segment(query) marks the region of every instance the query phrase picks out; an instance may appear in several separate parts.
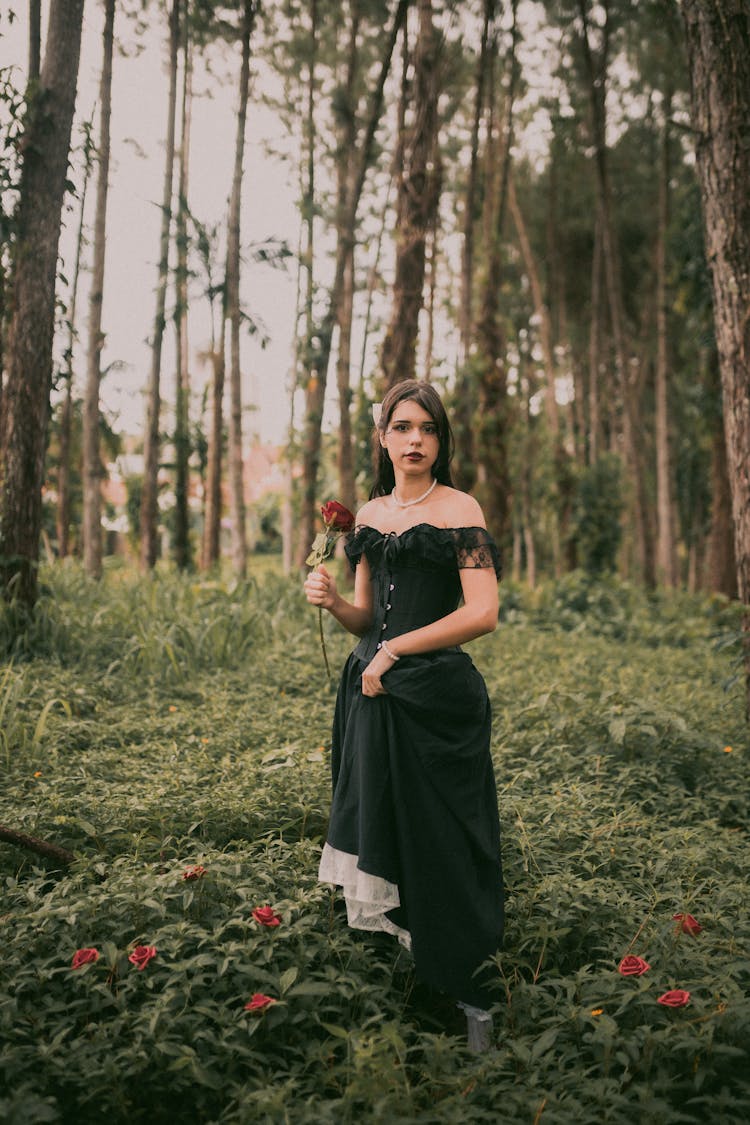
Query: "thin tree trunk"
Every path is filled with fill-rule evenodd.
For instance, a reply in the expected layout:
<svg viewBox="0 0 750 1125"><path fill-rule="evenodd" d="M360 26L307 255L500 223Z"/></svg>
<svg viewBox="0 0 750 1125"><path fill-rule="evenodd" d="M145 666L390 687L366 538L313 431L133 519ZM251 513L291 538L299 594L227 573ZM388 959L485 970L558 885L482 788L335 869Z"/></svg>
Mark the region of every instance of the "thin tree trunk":
<svg viewBox="0 0 750 1125"><path fill-rule="evenodd" d="M702 196L707 258L711 264L715 328L721 375L728 475L731 482L738 592L745 609L743 618L746 683L746 716L750 721L750 315L750 85L750 3L746 0L682 0L688 47L692 94L692 115L697 137L697 166Z"/></svg>
<svg viewBox="0 0 750 1125"><path fill-rule="evenodd" d="M41 0L29 0L28 7L29 28L28 47L28 82L30 83L38 79L40 74L41 42Z"/></svg>
<svg viewBox="0 0 750 1125"><path fill-rule="evenodd" d="M711 591L724 594L731 598L737 598L738 592L734 529L732 514L732 497L728 470L723 423L720 419L714 430L712 445L711 484L711 522L708 549L708 580Z"/></svg>
<svg viewBox="0 0 750 1125"><path fill-rule="evenodd" d="M499 305L502 270L502 239L507 202L513 128L513 118L518 70L516 55L518 32L516 17L517 3L513 0L511 42L508 61L508 79L505 99L502 147L496 186L492 194L494 204L493 227L488 249L488 264L477 331L479 413L477 429L480 490L488 522L502 543L510 536L511 488L508 459L508 439L510 425L504 333Z"/></svg>
<svg viewBox="0 0 750 1125"><path fill-rule="evenodd" d="M438 206L440 185L436 154L437 148L439 75L438 41L434 26L431 0L418 0L419 28L415 57L414 121L409 133L405 166L400 188L402 198L401 221L397 229L398 237L392 312L381 355L384 389L415 375L418 322L424 299L425 255L426 239Z"/></svg>
<svg viewBox="0 0 750 1125"><path fill-rule="evenodd" d="M578 6L583 27L581 41L588 82L599 211L601 220L602 253L619 387L622 395L623 443L633 482L631 509L631 522L635 536L636 557L642 578L650 586L654 581L653 547L647 529L647 505L644 476L638 436L638 423L630 374L629 351L626 335L621 266L614 219L606 137L606 92L609 40L609 2L604 0L605 22L603 30L603 44L595 62L589 39L587 0L579 0Z"/></svg>
<svg viewBox="0 0 750 1125"><path fill-rule="evenodd" d="M588 429L588 454L587 463L592 466L599 457L601 450L602 431L600 413L600 376L602 325L602 301L601 297L602 261L601 216L597 210L595 224L591 271L591 305L589 335Z"/></svg>
<svg viewBox="0 0 750 1125"><path fill-rule="evenodd" d="M321 423L334 326L343 288L347 249L344 243L338 242L334 278L329 294L326 311L316 335L317 344L313 357L315 379L309 380L306 395L302 458L303 479L302 484L298 565L302 566L314 534L316 494L321 443ZM381 116L385 83L390 67L393 51L409 5L409 0L400 0L384 48L377 82L371 92L366 127L354 166L351 194L347 201L344 229L353 231L366 174L371 161L375 133Z"/></svg>
<svg viewBox="0 0 750 1125"><path fill-rule="evenodd" d="M240 228L241 203L250 64L250 43L254 20L254 5L252 0L244 0L241 29L241 46L242 52L239 85L235 155L228 221L226 282L227 302L227 316L230 328L230 404L229 427L229 475L232 524L232 556L234 573L237 578L244 578L247 568L247 539L246 535L243 469L240 330L241 323L240 284L241 233Z"/></svg>
<svg viewBox="0 0 750 1125"><path fill-rule="evenodd" d="M85 572L91 577L100 579L102 571L101 487L102 470L100 440L100 406L101 356L104 340L102 329L102 311L105 269L107 201L109 182L112 72L114 37L115 0L105 0L105 18L103 36L103 60L99 93L100 111L99 160L94 228L93 263L89 302L89 320L87 374L83 426L83 555Z"/></svg>
<svg viewBox="0 0 750 1125"><path fill-rule="evenodd" d="M93 142L92 138L93 116L86 127L84 176L80 199L80 216L76 241L76 251L71 282L71 293L68 311L68 341L65 356L65 389L60 421L60 450L57 483L58 496L56 514L56 527L59 558L66 558L70 551L70 459L73 404L74 356L77 335L76 330L77 301L84 236L86 203L93 156Z"/></svg>
<svg viewBox="0 0 750 1125"><path fill-rule="evenodd" d="M151 350L151 366L148 390L147 418L144 440L144 473L140 513L140 566L145 570L154 567L158 554L158 491L161 354L165 325L166 296L168 279L175 141L178 60L180 40L180 0L172 0L169 18L169 86L166 143L166 154L162 201L162 222L160 240L160 254L157 276L156 309Z"/></svg>
<svg viewBox="0 0 750 1125"><path fill-rule="evenodd" d="M14 597L30 608L36 600L38 556L42 517L42 487L50 395L55 305L55 285L62 206L65 193L72 122L75 107L84 0L51 0L44 63L41 69L36 97L43 98L45 113L36 113L31 105L26 124L18 208L14 303L0 433L0 586L7 597Z"/></svg>
<svg viewBox="0 0 750 1125"><path fill-rule="evenodd" d="M668 85L664 93L664 119L659 176L658 221L656 255L656 320L657 342L655 401L656 472L657 480L657 548L656 553L657 581L669 587L677 586L677 566L674 529L675 521L670 450L668 389L669 381L668 350L668 317L666 251L669 214L670 147L669 124L671 114L672 92Z"/></svg>
<svg viewBox="0 0 750 1125"><path fill-rule="evenodd" d="M187 228L191 123L192 111L192 55L188 19L188 6L186 1L182 18L183 80L176 223L175 221L177 257L175 280L175 309L174 316L176 347L174 453L175 459L175 510L173 556L177 569L188 569L191 561L189 534L189 461L190 455L189 410L190 385L188 335L188 232Z"/></svg>

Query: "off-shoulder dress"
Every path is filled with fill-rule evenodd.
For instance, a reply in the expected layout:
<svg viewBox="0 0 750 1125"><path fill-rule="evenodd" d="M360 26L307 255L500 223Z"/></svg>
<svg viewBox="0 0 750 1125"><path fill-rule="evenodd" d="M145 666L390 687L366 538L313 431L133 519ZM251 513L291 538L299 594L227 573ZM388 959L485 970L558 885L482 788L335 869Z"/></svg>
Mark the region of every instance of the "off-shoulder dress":
<svg viewBox="0 0 750 1125"><path fill-rule="evenodd" d="M347 660L338 691L332 735L332 810L319 870L319 880L343 886L351 927L391 932L413 953L417 976L461 1001L484 1008L492 1001L487 972L478 968L501 947L503 924L503 899L497 795L490 751L491 710L485 684L469 656L457 646L401 658L382 678L387 694L368 698L361 691L361 674L382 642L451 614L461 600L460 568L477 567L500 569L496 546L484 528L441 528L424 523L396 535L360 525L350 537L345 550L354 568L364 554L369 564L373 587L374 622Z"/></svg>

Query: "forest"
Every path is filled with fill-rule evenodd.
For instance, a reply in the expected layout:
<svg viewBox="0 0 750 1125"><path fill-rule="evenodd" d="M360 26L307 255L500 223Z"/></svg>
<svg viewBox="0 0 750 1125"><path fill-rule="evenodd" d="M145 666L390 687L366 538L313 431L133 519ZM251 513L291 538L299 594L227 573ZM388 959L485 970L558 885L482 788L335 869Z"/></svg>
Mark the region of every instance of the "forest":
<svg viewBox="0 0 750 1125"><path fill-rule="evenodd" d="M750 698L750 0L9 0L0 6L0 882L0 1119L9 1123L338 1122L686 1123L747 1121L749 895L746 875ZM507 914L506 942L494 963L494 1049L476 1057L417 980L407 952L344 925L343 902L315 877L330 806L332 671L345 660L348 639L304 602L301 584L324 504L334 498L353 512L369 497L374 465L373 420L385 392L410 377L435 384L455 430L454 483L478 498L503 558L498 630L471 643L489 693ZM339 556L329 562L343 590L352 579Z"/></svg>

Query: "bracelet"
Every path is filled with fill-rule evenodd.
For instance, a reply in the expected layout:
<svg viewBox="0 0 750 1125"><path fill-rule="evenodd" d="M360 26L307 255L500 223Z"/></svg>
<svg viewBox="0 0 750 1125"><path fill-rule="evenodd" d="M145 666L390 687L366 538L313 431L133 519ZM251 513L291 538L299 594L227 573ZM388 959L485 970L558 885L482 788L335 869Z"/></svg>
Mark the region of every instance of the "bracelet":
<svg viewBox="0 0 750 1125"><path fill-rule="evenodd" d="M392 662L397 662L400 658L399 656L392 652L385 640L381 642L382 649Z"/></svg>

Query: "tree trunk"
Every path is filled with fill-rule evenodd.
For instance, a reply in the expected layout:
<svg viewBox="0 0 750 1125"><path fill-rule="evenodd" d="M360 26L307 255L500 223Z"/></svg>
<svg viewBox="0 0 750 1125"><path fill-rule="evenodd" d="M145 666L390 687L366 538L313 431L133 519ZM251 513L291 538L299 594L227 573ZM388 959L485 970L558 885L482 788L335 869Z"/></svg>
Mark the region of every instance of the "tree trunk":
<svg viewBox="0 0 750 1125"><path fill-rule="evenodd" d="M474 249L479 189L479 137L485 103L491 59L489 47L491 27L495 12L495 0L484 0L482 32L476 70L474 110L466 191L464 198L460 309L460 355L456 383L456 402L454 414L454 428L456 451L454 475L459 488L470 491L476 482L476 454L474 436L474 420L476 409L476 385L469 368L472 346L474 290Z"/></svg>
<svg viewBox="0 0 750 1125"><path fill-rule="evenodd" d="M669 134L672 97L671 87L664 90L664 119L659 176L658 219L656 253L656 319L657 341L655 401L656 410L655 425L657 493L657 534L656 555L657 581L671 588L677 585L677 565L674 528L675 520L670 449L669 416L668 314L666 249L669 218L670 139Z"/></svg>
<svg viewBox="0 0 750 1125"><path fill-rule="evenodd" d="M14 303L0 434L0 584L7 597L16 597L29 608L36 601L38 553L42 518L42 487L50 392L55 306L55 284L62 206L65 193L72 122L76 97L84 0L51 0L45 54L37 91L28 114L23 146L23 162L18 204ZM44 113L37 112L43 97Z"/></svg>
<svg viewBox="0 0 750 1125"><path fill-rule="evenodd" d="M314 378L309 380L306 395L302 458L302 486L298 564L302 566L314 534L317 483L321 443L321 423L333 332L343 288L347 253L347 246L338 242L333 283L329 292L326 312L316 334L313 358ZM382 110L384 88L397 38L406 16L409 0L400 0L385 44L377 82L371 92L367 122L360 148L355 159L351 193L347 201L344 228L354 231L357 211L367 171L371 161L374 138Z"/></svg>
<svg viewBox="0 0 750 1125"><path fill-rule="evenodd" d="M28 9L29 28L28 45L28 72L27 79L30 84L39 78L40 74L41 40L41 0L29 0Z"/></svg>
<svg viewBox="0 0 750 1125"><path fill-rule="evenodd" d="M630 373L629 350L626 334L621 264L614 217L606 135L606 88L608 73L609 27L609 4L604 2L605 20L602 46L595 59L590 43L587 0L579 0L578 5L582 23L581 45L587 77L591 116L591 136L594 153L604 272L615 354L618 382L622 398L623 444L632 479L632 492L630 520L635 536L636 556L641 577L649 586L654 584L653 548L647 527L647 503L643 468L639 445L637 413Z"/></svg>
<svg viewBox="0 0 750 1125"><path fill-rule="evenodd" d="M103 39L103 60L99 94L100 114L99 161L94 228L93 261L89 305L87 380L84 407L83 433L83 554L85 571L91 577L100 579L102 570L101 492L100 406L101 356L104 340L102 329L102 312L105 266L107 201L109 181L112 68L114 36L115 0L106 0Z"/></svg>
<svg viewBox="0 0 750 1125"><path fill-rule="evenodd" d="M93 116L86 128L84 176L80 199L80 216L76 241L76 251L71 286L70 304L67 313L68 340L65 356L65 389L60 421L60 448L57 484L56 528L58 544L58 556L62 559L67 557L70 551L70 467L73 406L74 356L77 336L76 331L77 300L85 225L85 210L93 158L93 142L92 138Z"/></svg>
<svg viewBox="0 0 750 1125"><path fill-rule="evenodd" d="M500 297L502 270L502 240L507 201L512 142L514 103L518 72L516 53L518 34L516 15L517 3L512 1L512 26L499 172L495 190L490 193L494 204L493 227L488 249L488 262L480 314L477 324L477 361L479 404L477 456L479 463L480 493L488 523L502 544L510 537L511 487L508 459L508 438L510 430L510 404L508 400L504 331L500 311ZM491 134L487 142L492 144Z"/></svg>
<svg viewBox="0 0 750 1125"><path fill-rule="evenodd" d="M724 594L731 598L737 598L738 592L734 528L732 516L732 497L728 471L723 421L719 420L714 431L712 446L711 481L711 523L708 547L708 580L711 591Z"/></svg>
<svg viewBox="0 0 750 1125"><path fill-rule="evenodd" d="M591 271L591 304L589 340L588 427L587 464L592 465L596 462L601 451L602 431L600 413L600 376L602 325L602 302L601 297L602 261L601 216L597 212L595 224Z"/></svg>
<svg viewBox="0 0 750 1125"><path fill-rule="evenodd" d="M721 372L726 450L732 494L738 592L745 609L743 620L746 679L746 716L750 720L750 123L750 1L741 0L682 0L688 47L692 94L692 116L697 138L697 165L703 205L707 261L711 264L716 338Z"/></svg>
<svg viewBox="0 0 750 1125"><path fill-rule="evenodd" d="M175 507L173 556L177 569L188 569L191 561L189 534L189 462L190 454L189 409L190 383L188 337L188 233L187 229L191 122L192 110L192 56L188 18L188 5L186 1L183 11L182 45L183 63L183 80L176 223L175 221L177 257L175 277L175 308L174 317L176 348L174 455L175 459Z"/></svg>
<svg viewBox="0 0 750 1125"><path fill-rule="evenodd" d="M232 526L232 556L234 573L237 578L244 578L247 570L247 540L246 536L243 470L240 330L241 322L240 291L240 259L241 255L240 220L244 154L250 66L250 43L254 20L254 5L252 0L244 0L241 29L241 63L239 85L235 155L228 221L226 281L227 303L227 316L230 327L230 405L229 428L229 473Z"/></svg>
<svg viewBox="0 0 750 1125"><path fill-rule="evenodd" d="M397 228L397 246L392 313L381 354L384 389L388 389L397 382L414 377L415 373L419 314L423 306L426 236L434 220L439 200L439 181L437 151L439 75L438 41L434 26L431 0L418 0L419 28L414 64L415 75L414 118L407 142L404 172L399 188L402 204L400 209L402 218Z"/></svg>
<svg viewBox="0 0 750 1125"><path fill-rule="evenodd" d="M180 0L172 0L169 18L169 85L165 169L161 210L162 218L157 284L156 309L153 334L146 425L144 440L144 472L140 513L140 566L145 570L154 567L158 554L158 487L161 355L165 323L165 312L168 277L170 236L172 215L172 195L175 148L175 133L178 61L180 40Z"/></svg>
<svg viewBox="0 0 750 1125"><path fill-rule="evenodd" d="M214 341L211 351L212 375L211 400L212 405L211 418L211 429L209 434L203 555L202 560L203 569L209 569L218 563L220 555L222 451L223 437L223 399L225 376L225 361L223 337L223 331L218 340Z"/></svg>

